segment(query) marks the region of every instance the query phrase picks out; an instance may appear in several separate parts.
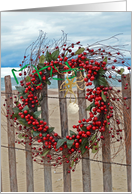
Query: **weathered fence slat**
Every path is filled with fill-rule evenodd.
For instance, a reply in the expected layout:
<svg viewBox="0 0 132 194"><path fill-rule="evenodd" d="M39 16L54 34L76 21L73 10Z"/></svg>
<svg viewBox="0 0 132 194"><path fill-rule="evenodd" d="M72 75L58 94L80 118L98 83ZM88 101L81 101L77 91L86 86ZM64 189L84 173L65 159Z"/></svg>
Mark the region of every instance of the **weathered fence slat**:
<svg viewBox="0 0 132 194"><path fill-rule="evenodd" d="M41 106L41 114L42 118L44 118L47 123L48 126L49 122L48 109L48 96L47 98L48 93L47 84L43 89L41 94L43 97L43 99L41 103L42 103ZM45 188L45 192L52 192L52 181L51 168L52 167L48 166L48 162L45 161L44 172L44 176Z"/></svg>
<svg viewBox="0 0 132 194"><path fill-rule="evenodd" d="M3 192L2 183L2 167L1 170L1 192Z"/></svg>
<svg viewBox="0 0 132 194"><path fill-rule="evenodd" d="M112 192L112 179L111 164L105 163L103 163L103 186L104 192ZM105 162L110 162L111 158L110 145L110 134L108 132L109 129L107 127L103 133L103 135L105 139L103 141L102 139L102 144L105 144L103 145L102 146L102 161Z"/></svg>
<svg viewBox="0 0 132 194"><path fill-rule="evenodd" d="M90 160L83 159L84 158L89 158L89 150L87 150L83 155L82 160L82 171L83 187L83 192L91 192L91 179L90 164ZM83 118L87 119L87 113L85 109L86 109L86 101L84 97L85 97L85 90L80 90L77 88L78 101L79 109L79 119L82 120ZM84 88L84 84L81 83L83 82L78 82L78 86L81 88ZM79 76L80 76L80 72L77 72L77 77L78 77L77 81L80 81Z"/></svg>
<svg viewBox="0 0 132 194"><path fill-rule="evenodd" d="M61 128L61 132L62 138L66 137L68 134L68 121L67 108L67 104L66 99L62 99L60 98L64 98L65 91L60 91L60 87L63 82L63 80L58 80L58 87L59 97L60 113ZM63 164L63 172L64 188L64 192L71 192L71 175L72 174L68 173L69 168L68 166L70 165L66 164ZM64 75L60 75L59 73L58 78L64 79ZM63 154L65 155L64 151Z"/></svg>
<svg viewBox="0 0 132 194"><path fill-rule="evenodd" d="M8 147L13 147L15 148L15 137L14 128L14 124L13 120L10 119L10 116L12 112L13 103L12 94L11 78L8 74L8 76L5 76L5 93L6 93L5 95L7 100L6 102L9 112L7 119L7 125L8 141ZM8 148L9 164L9 170L10 182L10 186L11 192L18 192L17 181L16 163L16 156L15 149L14 149Z"/></svg>
<svg viewBox="0 0 132 194"><path fill-rule="evenodd" d="M27 183L26 181L27 185L27 192L34 192L34 186L33 171L33 163L32 156L32 152L27 151L26 152L26 179ZM27 143L26 142L25 148L26 150L30 150L31 151L31 146Z"/></svg>
<svg viewBox="0 0 132 194"><path fill-rule="evenodd" d="M122 95L123 99L125 97L129 97L128 99L123 102L127 105L123 107L124 109L123 108L124 114L124 124L125 134L126 150L126 162L127 164L131 164L131 97L130 99L131 95L131 89L130 78L130 74L127 74L125 79L123 74L121 77L122 81ZM131 166L127 166L127 182L128 192L131 192ZM126 83L128 84L127 89L124 89L125 86L126 88ZM129 109L128 109L125 107L129 107Z"/></svg>

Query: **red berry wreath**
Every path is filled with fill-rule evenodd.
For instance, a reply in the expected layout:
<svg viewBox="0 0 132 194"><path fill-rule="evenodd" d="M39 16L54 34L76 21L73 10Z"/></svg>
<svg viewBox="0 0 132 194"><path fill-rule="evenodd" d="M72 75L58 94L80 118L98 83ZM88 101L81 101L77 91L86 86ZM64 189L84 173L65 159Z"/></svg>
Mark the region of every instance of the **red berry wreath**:
<svg viewBox="0 0 132 194"><path fill-rule="evenodd" d="M56 166L60 165L65 162L69 164L69 168L74 171L76 164L85 152L90 149L94 153L98 151L100 146L100 138L103 142L104 137L102 132L107 131L111 136L111 143L114 139L118 142L122 137L122 130L120 126L121 123L119 115L123 114L121 109L123 102L126 98L122 99L120 90L117 90L110 86L109 80L113 77L113 72L116 72L120 76L124 71L123 67L119 70L116 65L117 64L125 63L129 70L131 69L124 58L122 53L119 52L119 48L117 49L104 45L94 49L90 47L83 48L79 41L75 44L71 43L68 47L65 43L61 47L57 46L52 51L47 46L39 57L39 62L33 66L27 65L22 68L24 69L28 68L28 75L24 72L25 78L20 82L21 86L16 87L19 93L18 98L15 102L16 106L13 108L13 112L11 117L18 126L17 138L19 143L26 144L26 142L31 145L33 156L33 160L43 165L45 160L49 161L49 165ZM41 104L41 97L40 95L43 88L46 84L50 84L50 80L60 73L64 75L67 71L70 77L72 70L74 73L75 78L78 71L84 71L85 73L84 81L86 86L86 94L85 99L92 103L85 109L89 111L89 118L80 120L73 127L76 132L70 130L70 134L64 138L61 138L54 130L54 128L47 125L47 121L40 117L41 111L36 110ZM76 52L73 52L72 49L77 46L80 45ZM118 130L118 134L114 135L113 130ZM62 155L62 151L65 151L65 155ZM121 78L117 80L121 83ZM30 59L31 63L35 60ZM27 58L24 55L24 60ZM92 85L95 87L88 87ZM21 77L22 73L19 74Z"/></svg>

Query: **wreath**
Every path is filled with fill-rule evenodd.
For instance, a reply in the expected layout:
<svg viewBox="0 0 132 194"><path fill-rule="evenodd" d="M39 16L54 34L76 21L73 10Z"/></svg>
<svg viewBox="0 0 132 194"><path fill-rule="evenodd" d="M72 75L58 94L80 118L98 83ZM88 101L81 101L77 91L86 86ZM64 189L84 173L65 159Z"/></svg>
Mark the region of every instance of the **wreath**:
<svg viewBox="0 0 132 194"><path fill-rule="evenodd" d="M98 152L102 144L101 142L105 139L103 133L105 132L109 134L112 142L121 141L123 132L121 126L123 123L122 118L124 101L128 97L122 98L121 91L109 85L112 78L117 79L119 83L121 80L118 76L123 74L124 68L118 68L117 64L125 64L130 71L130 67L123 54L117 48L100 44L86 47L83 47L79 42L67 45L65 42L60 46L55 46L54 49L46 46L38 54L36 60L35 60L30 57L30 63L24 66L24 60L26 63L26 54L22 63L23 67L18 71L25 71L18 74L20 76L24 75L24 79L20 81L20 86L15 86L18 92L18 96L14 103L15 103L11 117L16 125L18 130L16 133L17 139L17 143L25 144L28 143L31 147L33 160L38 163L43 164L47 161L49 165L56 167L64 163L69 163L69 172L74 171L76 165L82 157L84 153L90 150L94 153ZM46 86L51 84L51 79L62 80L62 85L59 92L65 91L64 99L69 91L74 96L76 100L76 96L72 89L73 85L79 87L77 79L78 72L83 85L85 88L78 88L87 91L84 100L87 100L91 102L89 106L85 108L89 113L89 117L80 120L72 126L73 130L70 130L70 134L63 138L56 133L54 127L50 127L45 119L41 118L40 119L41 111L38 111L38 107L41 107L41 103L44 97L40 94ZM75 102L71 102L69 108L75 112L79 109L75 99ZM12 72L18 84L15 74L15 68ZM63 79L58 77L60 75L64 75Z"/></svg>

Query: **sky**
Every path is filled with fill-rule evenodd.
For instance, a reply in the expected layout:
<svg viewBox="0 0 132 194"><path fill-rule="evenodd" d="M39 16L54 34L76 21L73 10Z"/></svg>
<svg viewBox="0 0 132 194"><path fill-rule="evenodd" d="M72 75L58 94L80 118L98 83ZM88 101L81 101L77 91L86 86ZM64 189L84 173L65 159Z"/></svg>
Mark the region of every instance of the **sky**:
<svg viewBox="0 0 132 194"><path fill-rule="evenodd" d="M19 64L22 62L25 50L30 44L36 40L39 34L39 30L43 30L47 34L47 38L50 40L56 39L57 41L62 35L62 29L67 35L67 37L70 42L75 43L80 40L82 45L87 46L87 44L91 44L97 41L105 39L117 34L122 33L122 34L118 36L119 42L114 39L109 43L119 45L128 44L125 49L131 50L131 12L2 12L1 15L1 68L11 69L12 67L19 68Z"/></svg>

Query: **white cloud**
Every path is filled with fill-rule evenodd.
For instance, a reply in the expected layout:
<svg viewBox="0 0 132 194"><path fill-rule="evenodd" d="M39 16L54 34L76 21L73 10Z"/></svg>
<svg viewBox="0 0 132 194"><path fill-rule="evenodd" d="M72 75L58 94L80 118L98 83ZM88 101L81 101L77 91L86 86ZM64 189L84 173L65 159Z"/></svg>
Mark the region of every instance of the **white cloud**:
<svg viewBox="0 0 132 194"><path fill-rule="evenodd" d="M5 65L6 61L6 56L8 59L11 52L16 53L22 58L21 53L25 51L25 50L31 43L37 39L40 29L47 33L47 39L59 39L62 34L61 30L68 34L68 39L71 42L75 42L80 41L85 47L87 44L91 44L99 40L112 36L121 32L123 32L123 35L119 36L119 43L122 44L130 43L125 49L130 49L131 44L131 23L131 14L126 12L2 12L1 17L1 35L2 45L1 43L2 52L6 52L6 54L2 55L2 64ZM13 58L9 60L14 60L13 56Z"/></svg>

